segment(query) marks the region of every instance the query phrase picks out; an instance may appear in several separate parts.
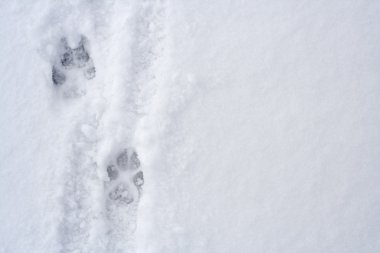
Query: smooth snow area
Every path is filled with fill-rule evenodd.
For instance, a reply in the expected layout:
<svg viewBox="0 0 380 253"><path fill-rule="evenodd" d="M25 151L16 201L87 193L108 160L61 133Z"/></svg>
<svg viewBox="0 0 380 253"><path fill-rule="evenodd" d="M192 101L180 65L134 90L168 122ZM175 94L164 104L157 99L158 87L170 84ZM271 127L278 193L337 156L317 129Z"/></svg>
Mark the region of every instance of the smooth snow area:
<svg viewBox="0 0 380 253"><path fill-rule="evenodd" d="M101 1L80 0L76 1L0 1L0 221L0 253L90 253L122 253L126 252L153 253L221 252L304 253L376 253L380 251L380 2L360 0L326 0L314 1L292 0L237 0L193 1L155 0ZM109 199L107 165L125 147L136 149L145 181L141 198L127 205L114 205ZM85 35L87 42L86 47L96 70L95 79L86 79L80 68L68 70L66 83L56 86L52 80L52 66L59 63L61 38L66 38L69 46L75 48Z"/></svg>

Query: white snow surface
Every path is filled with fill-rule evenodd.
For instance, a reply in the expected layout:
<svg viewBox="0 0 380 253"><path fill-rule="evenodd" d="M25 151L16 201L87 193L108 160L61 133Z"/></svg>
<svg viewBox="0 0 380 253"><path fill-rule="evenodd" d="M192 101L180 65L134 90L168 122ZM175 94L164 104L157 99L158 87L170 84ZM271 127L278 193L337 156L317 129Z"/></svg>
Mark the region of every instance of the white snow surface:
<svg viewBox="0 0 380 253"><path fill-rule="evenodd" d="M16 1L0 1L0 201L0 253L125 253L250 252L272 253L378 253L380 249L380 1L340 0L238 0L192 1L178 0L76 1L20 0ZM126 147L137 150L145 180L141 197L125 207L109 204L107 164ZM59 43L63 36L74 49L84 35L87 39L87 49L96 69L96 77L88 81L79 70L72 70L67 82L59 86L52 84L52 67L59 58Z"/></svg>

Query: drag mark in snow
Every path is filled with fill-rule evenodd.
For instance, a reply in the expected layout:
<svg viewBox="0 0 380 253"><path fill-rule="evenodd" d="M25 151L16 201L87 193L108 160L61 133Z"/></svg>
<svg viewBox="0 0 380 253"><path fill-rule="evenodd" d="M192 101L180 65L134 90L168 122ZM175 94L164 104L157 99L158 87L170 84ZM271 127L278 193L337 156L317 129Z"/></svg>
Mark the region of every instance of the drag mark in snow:
<svg viewBox="0 0 380 253"><path fill-rule="evenodd" d="M99 203L99 197L101 186L101 182L97 174L97 165L95 159L96 153L97 137L96 132L98 125L97 119L93 118L79 124L74 134L72 143L72 156L68 170L64 192L63 200L64 208L64 213L63 222L61 227L62 253L75 252L95 252L102 248L102 241L96 240L97 229L101 228L102 213L99 211L101 207L96 203Z"/></svg>
<svg viewBox="0 0 380 253"><path fill-rule="evenodd" d="M164 36L164 26L165 10L163 1L155 0L135 1L134 15L133 19L134 25L131 32L132 39L130 51L131 53L130 64L130 68L127 72L126 86L123 106L127 109L124 111L119 111L117 119L125 119L113 123L117 124L125 133L124 140L114 145L120 148L110 155L108 165L103 169L107 170L109 181L105 183L105 194L106 202L105 206L108 228L108 236L109 240L107 248L107 252L133 252L134 250L136 223L138 212L139 201L143 194L142 184L144 183L143 173L140 167L140 162L138 154L133 144L135 128L142 114L144 114L145 106L154 92L154 78L155 74L154 65L157 58L159 58L162 51L161 41ZM128 128L128 132L124 131Z"/></svg>
<svg viewBox="0 0 380 253"><path fill-rule="evenodd" d="M75 102L77 106L75 112L75 119L71 137L71 150L68 160L68 164L63 194L63 218L60 229L62 253L79 252L104 252L105 239L104 238L104 215L101 204L102 200L102 181L98 174L97 153L97 149L99 138L98 133L98 129L100 122L99 109L92 99L101 96L93 91L90 97L86 90L88 81L95 78L95 67L88 51L89 41L84 35L80 35L80 40L76 47L71 48L64 36L60 41L58 51L60 56L53 67L52 76L55 87L62 94L64 98L76 98L76 100L64 100L64 105L68 107ZM65 77L63 81L58 82L54 71L59 71L60 75ZM92 88L96 87L96 83L92 83Z"/></svg>
<svg viewBox="0 0 380 253"><path fill-rule="evenodd" d="M100 96L95 88L97 85L96 81L91 83L92 90L91 97L88 93L89 82L95 80L95 67L89 52L89 41L84 35L70 34L70 36L79 37L79 42L74 46L70 46L65 35L61 38L57 47L52 69L52 80L55 90L60 95L56 99L62 99L63 110L70 108L74 109L73 127L71 131L70 141L71 145L65 175L65 181L62 200L63 208L63 217L60 230L61 253L80 252L104 252L105 239L104 232L104 213L102 209L102 181L98 174L97 155L98 137L98 128L100 123L99 108L93 99Z"/></svg>

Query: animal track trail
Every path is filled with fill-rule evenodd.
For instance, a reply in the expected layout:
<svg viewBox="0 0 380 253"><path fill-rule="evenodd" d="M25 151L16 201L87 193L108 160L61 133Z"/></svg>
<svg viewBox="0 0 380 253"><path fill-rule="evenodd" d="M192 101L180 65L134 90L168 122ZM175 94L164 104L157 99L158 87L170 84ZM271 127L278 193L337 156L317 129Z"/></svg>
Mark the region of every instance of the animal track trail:
<svg viewBox="0 0 380 253"><path fill-rule="evenodd" d="M88 31L88 37L73 30L61 38L61 31L57 32L56 42L48 56L51 68L51 87L58 95L62 109L71 108L72 115L68 116L73 123L70 138L71 149L68 155L68 162L62 200L63 212L60 234L61 253L78 252L113 253L134 252L139 204L143 194L144 174L137 147L139 143L135 143L136 128L141 117L148 112L150 101L156 89L157 59L161 56L164 45L162 41L165 34L165 5L163 0L144 0L116 5L109 5L109 13L114 15L107 17L109 32ZM120 9L122 7L133 22L121 22ZM73 19L72 23L78 23L75 16L69 17ZM91 55L91 43L95 51ZM96 69L94 63L98 59ZM75 101L71 98L80 98Z"/></svg>

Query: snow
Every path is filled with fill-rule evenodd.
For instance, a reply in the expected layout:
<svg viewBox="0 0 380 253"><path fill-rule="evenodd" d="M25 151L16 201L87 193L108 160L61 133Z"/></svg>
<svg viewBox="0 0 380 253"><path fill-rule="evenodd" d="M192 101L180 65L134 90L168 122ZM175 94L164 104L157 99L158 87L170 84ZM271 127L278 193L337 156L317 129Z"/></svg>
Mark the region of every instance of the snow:
<svg viewBox="0 0 380 253"><path fill-rule="evenodd" d="M380 176L380 58L379 1L277 1L245 0L191 1L134 0L128 1L38 1L0 2L0 74L0 252L100 252L326 252L330 253L351 252L375 253L380 251L380 187L378 183ZM113 188L106 167L126 148L137 151L144 177L143 191L140 198L127 205L111 202L107 196ZM51 80L52 65L59 64L61 38L65 36L70 47L75 49L83 36L87 39L86 49L96 69L95 79L86 79L81 68L64 69L69 81L58 87ZM119 178L132 186L130 171Z"/></svg>

